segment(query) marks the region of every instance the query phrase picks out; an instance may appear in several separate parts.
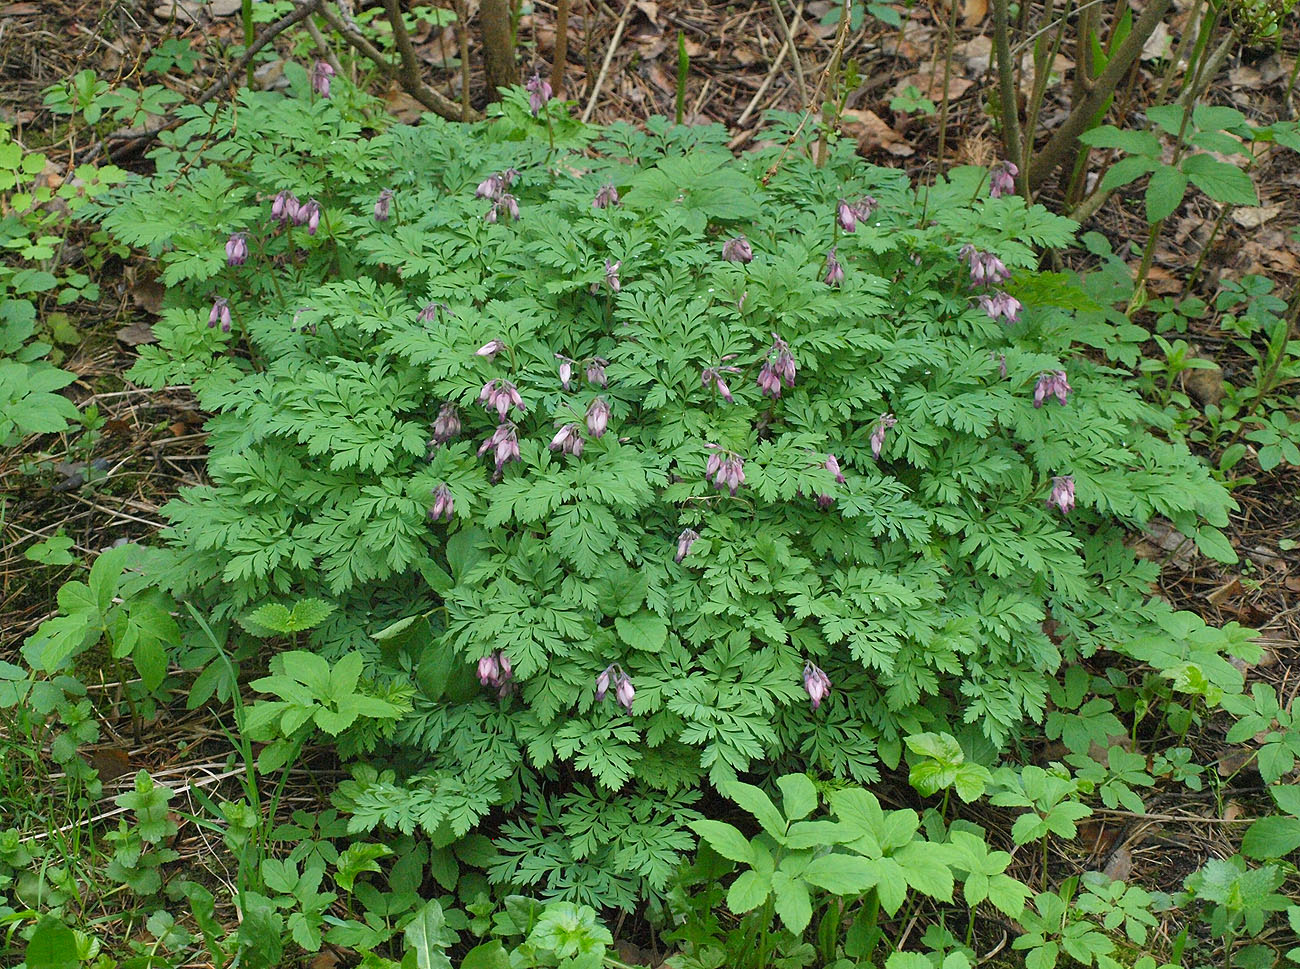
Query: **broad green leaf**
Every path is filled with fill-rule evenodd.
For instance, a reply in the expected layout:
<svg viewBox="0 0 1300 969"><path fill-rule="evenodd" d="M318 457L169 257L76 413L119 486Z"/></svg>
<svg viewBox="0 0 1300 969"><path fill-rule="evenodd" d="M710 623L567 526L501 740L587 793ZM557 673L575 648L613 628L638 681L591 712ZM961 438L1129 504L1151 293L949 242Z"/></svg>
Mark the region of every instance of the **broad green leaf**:
<svg viewBox="0 0 1300 969"><path fill-rule="evenodd" d="M753 864L754 853L750 843L737 828L724 822L705 819L691 822L690 827L718 854L729 860Z"/></svg>
<svg viewBox="0 0 1300 969"><path fill-rule="evenodd" d="M785 872L778 869L772 877L772 892L775 910L786 928L798 936L806 929L811 919L812 909L809 893L805 885Z"/></svg>
<svg viewBox="0 0 1300 969"><path fill-rule="evenodd" d="M1120 159L1107 170L1101 181L1099 188L1103 191L1111 191L1133 182L1144 175L1155 170L1160 167L1159 161L1142 156L1132 155Z"/></svg>
<svg viewBox="0 0 1300 969"><path fill-rule="evenodd" d="M1182 170L1196 187L1214 200L1232 205L1259 206L1259 199L1249 175L1233 164L1216 160L1210 154L1194 154L1185 158L1181 165Z"/></svg>
<svg viewBox="0 0 1300 969"><path fill-rule="evenodd" d="M729 910L736 914L742 914L752 910L765 902L770 894L774 873L765 875L751 870L740 873L727 892L727 905Z"/></svg>
<svg viewBox="0 0 1300 969"><path fill-rule="evenodd" d="M56 916L47 915L38 922L26 949L24 958L27 969L75 969L82 964L78 948L76 934Z"/></svg>
<svg viewBox="0 0 1300 969"><path fill-rule="evenodd" d="M1243 837L1241 849L1242 853L1248 857L1256 859L1281 859L1300 848L1300 819L1287 816L1268 816L1257 820L1250 826Z"/></svg>
<svg viewBox="0 0 1300 969"><path fill-rule="evenodd" d="M787 819L794 820L805 818L817 808L817 796L815 787L806 774L790 774L778 778L776 783L782 794L782 811Z"/></svg>
<svg viewBox="0 0 1300 969"><path fill-rule="evenodd" d="M780 842L783 840L787 826L786 821L766 794L756 786L737 781L720 784L721 792L755 817L766 832Z"/></svg>
<svg viewBox="0 0 1300 969"><path fill-rule="evenodd" d="M1155 222L1168 218L1177 208L1184 196L1188 182L1188 176L1172 166L1162 166L1154 171L1148 184L1145 197L1145 202L1148 221Z"/></svg>
<svg viewBox="0 0 1300 969"><path fill-rule="evenodd" d="M667 640L668 626L665 620L654 614L644 610L630 617L616 617L615 627L621 640L635 650L647 652L658 652L662 650Z"/></svg>
<svg viewBox="0 0 1300 969"><path fill-rule="evenodd" d="M417 911L415 917L405 928L404 937L408 952L414 953L417 969L451 969L452 964L445 951L454 939L446 925L443 911L437 900L431 900Z"/></svg>
<svg viewBox="0 0 1300 969"><path fill-rule="evenodd" d="M861 857L847 854L832 854L814 858L802 875L805 881L838 895L853 895L863 892L875 884L869 861Z"/></svg>
<svg viewBox="0 0 1300 969"><path fill-rule="evenodd" d="M459 969L510 969L510 959L500 940L494 939L477 946L469 951L460 962Z"/></svg>

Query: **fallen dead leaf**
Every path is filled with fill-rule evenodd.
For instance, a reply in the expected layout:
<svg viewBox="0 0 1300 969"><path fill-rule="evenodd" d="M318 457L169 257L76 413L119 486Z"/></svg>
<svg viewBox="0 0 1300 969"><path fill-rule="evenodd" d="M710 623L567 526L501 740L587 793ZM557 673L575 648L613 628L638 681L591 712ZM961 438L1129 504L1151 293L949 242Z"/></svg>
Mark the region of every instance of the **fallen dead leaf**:
<svg viewBox="0 0 1300 969"><path fill-rule="evenodd" d="M176 19L196 23L203 17L221 17L233 15L241 10L242 6L241 0L162 0L155 5L153 12L156 17L166 20Z"/></svg>
<svg viewBox="0 0 1300 969"><path fill-rule="evenodd" d="M1168 59L1172 53L1172 36L1165 24L1162 22L1157 24L1155 28L1142 47L1141 60L1146 61Z"/></svg>
<svg viewBox="0 0 1300 969"><path fill-rule="evenodd" d="M1131 873L1133 865L1132 853L1126 848L1120 847L1112 853L1103 870L1103 874L1113 881L1126 881Z"/></svg>
<svg viewBox="0 0 1300 969"><path fill-rule="evenodd" d="M1170 563L1185 570L1193 564L1198 554L1194 543L1188 539L1166 522L1156 519L1149 524L1142 537L1134 546L1135 554L1140 558L1159 561L1174 553Z"/></svg>
<svg viewBox="0 0 1300 969"><path fill-rule="evenodd" d="M907 157L914 154L914 149L886 122L871 110L848 110L842 115L844 131L857 139L859 152L867 156L879 148L896 157Z"/></svg>
<svg viewBox="0 0 1300 969"><path fill-rule="evenodd" d="M916 87L923 95L938 104L942 99L944 88L942 71L938 71L933 74L919 73L903 78L895 84L892 92L893 96L899 96L907 87ZM953 75L948 78L947 86L949 101L955 100L973 86L973 81Z"/></svg>
<svg viewBox="0 0 1300 969"><path fill-rule="evenodd" d="M1233 776L1243 770L1255 760L1256 752L1252 749L1237 747L1229 750L1220 755L1216 762L1218 773L1223 777Z"/></svg>
<svg viewBox="0 0 1300 969"><path fill-rule="evenodd" d="M1280 204L1266 206L1254 207L1243 207L1232 210L1232 220L1244 228L1252 229L1257 228L1274 218L1282 212L1284 207Z"/></svg>
<svg viewBox="0 0 1300 969"><path fill-rule="evenodd" d="M24 16L36 14L40 12L40 5L35 3L17 2L0 7L0 17L20 16Z"/></svg>
<svg viewBox="0 0 1300 969"><path fill-rule="evenodd" d="M1239 577L1233 576L1230 581L1209 593L1206 597L1209 602L1216 607L1221 607L1226 600L1242 594L1244 590Z"/></svg>
<svg viewBox="0 0 1300 969"><path fill-rule="evenodd" d="M1229 800L1225 806L1223 813L1223 820L1229 822L1234 821L1240 817L1242 813L1242 807L1240 803L1235 800Z"/></svg>
<svg viewBox="0 0 1300 969"><path fill-rule="evenodd" d="M142 322L135 322L120 328L116 332L116 339L130 346L137 346L157 342L157 338L149 324Z"/></svg>
<svg viewBox="0 0 1300 969"><path fill-rule="evenodd" d="M974 28L984 19L988 12L988 0L963 0L962 13L964 26L968 29Z"/></svg>
<svg viewBox="0 0 1300 969"><path fill-rule="evenodd" d="M384 98L388 112L403 123L410 124L417 121L426 109L420 102L395 85L385 93Z"/></svg>
<svg viewBox="0 0 1300 969"><path fill-rule="evenodd" d="M129 773L131 768L129 756L126 751L115 747L100 747L85 752L84 756L92 768L96 770L102 782L107 782Z"/></svg>
<svg viewBox="0 0 1300 969"><path fill-rule="evenodd" d="M1095 857L1104 857L1113 849L1122 829L1119 825L1108 825L1105 821L1094 819L1089 819L1078 824L1078 839L1089 851Z"/></svg>
<svg viewBox="0 0 1300 969"><path fill-rule="evenodd" d="M989 36L980 34L963 43L956 46L953 51L965 61L967 68L972 74L981 75L988 71L992 60L993 41Z"/></svg>
<svg viewBox="0 0 1300 969"><path fill-rule="evenodd" d="M163 301L165 294L165 288L157 279L137 276L131 287L131 294L134 304L142 310L152 315L157 316L161 314Z"/></svg>

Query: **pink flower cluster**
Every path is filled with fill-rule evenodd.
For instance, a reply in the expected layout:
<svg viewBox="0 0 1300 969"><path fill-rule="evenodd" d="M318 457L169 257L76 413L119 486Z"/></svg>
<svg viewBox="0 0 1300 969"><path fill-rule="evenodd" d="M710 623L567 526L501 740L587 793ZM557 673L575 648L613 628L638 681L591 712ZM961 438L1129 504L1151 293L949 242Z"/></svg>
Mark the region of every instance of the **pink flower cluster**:
<svg viewBox="0 0 1300 969"><path fill-rule="evenodd" d="M757 379L762 395L775 399L780 398L783 386L789 388L794 387L797 370L796 362L787 343L777 334L773 332L773 342L768 352L767 358L761 368Z"/></svg>
<svg viewBox="0 0 1300 969"><path fill-rule="evenodd" d="M483 685L497 689L499 697L503 698L509 694L513 677L512 663L507 655L500 649L479 660L477 668L478 677Z"/></svg>
<svg viewBox="0 0 1300 969"><path fill-rule="evenodd" d="M993 253L979 251L974 245L966 244L960 251L960 258L969 265L972 286L997 286L1011 279L1011 273L1002 261Z"/></svg>
<svg viewBox="0 0 1300 969"><path fill-rule="evenodd" d="M859 221L864 221L870 217L877 207L877 200L870 195L862 197L855 202L851 203L844 199L840 199L837 205L837 220L840 228L847 233L854 233Z"/></svg>
<svg viewBox="0 0 1300 969"><path fill-rule="evenodd" d="M681 533L678 538L677 552L675 556L675 562L680 563L688 555L695 541L699 539L699 533L690 528L686 528Z"/></svg>
<svg viewBox="0 0 1300 969"><path fill-rule="evenodd" d="M823 280L826 285L833 287L839 287L844 280L845 276L844 270L837 258L836 251L836 247L832 247L827 254L826 259L826 264L827 270Z"/></svg>
<svg viewBox="0 0 1300 969"><path fill-rule="evenodd" d="M430 520L435 521L445 518L447 521L451 521L454 515L454 500L447 485L443 483L434 490L434 504L429 513Z"/></svg>
<svg viewBox="0 0 1300 969"><path fill-rule="evenodd" d="M751 262L753 258L752 248L746 237L742 234L728 240L724 244L722 250L722 259L726 261L745 263Z"/></svg>
<svg viewBox="0 0 1300 969"><path fill-rule="evenodd" d="M475 197L489 199L493 204L484 216L484 222L490 224L497 223L504 214L514 221L519 218L518 199L507 191L519 175L519 171L509 168L500 172L490 175L477 186Z"/></svg>
<svg viewBox="0 0 1300 969"><path fill-rule="evenodd" d="M605 183L597 192L593 200L592 207L595 209L602 209L613 206L617 207L621 204L618 192L616 186L612 183Z"/></svg>
<svg viewBox="0 0 1300 969"><path fill-rule="evenodd" d="M1065 371L1058 370L1045 372L1041 374L1037 382L1034 393L1034 408L1041 408L1047 398L1054 395L1061 405L1065 405L1072 388L1069 383Z"/></svg>
<svg viewBox="0 0 1300 969"><path fill-rule="evenodd" d="M810 700L812 710L816 711L831 691L832 687L831 681L825 672L810 662L806 662L803 673L804 686Z"/></svg>
<svg viewBox="0 0 1300 969"><path fill-rule="evenodd" d="M1073 479L1071 475L1064 475L1052 477L1052 490L1047 502L1047 507L1057 507L1063 514L1067 514L1075 507L1075 488Z"/></svg>
<svg viewBox="0 0 1300 969"><path fill-rule="evenodd" d="M1015 193L1015 179L1019 172L1018 166L1011 161L1002 161L993 166L990 170L990 198L996 198Z"/></svg>
<svg viewBox="0 0 1300 969"><path fill-rule="evenodd" d="M613 687L616 700L631 715L635 692L631 680L618 664L611 664L599 674L596 681L595 696L597 702L603 702L610 688Z"/></svg>
<svg viewBox="0 0 1300 969"><path fill-rule="evenodd" d="M1019 301L1006 292L998 292L994 294L979 294L978 299L981 306L992 320L1005 319L1006 323L1011 324L1018 321L1022 305Z"/></svg>
<svg viewBox="0 0 1300 969"><path fill-rule="evenodd" d="M495 409L500 420L504 420L511 407L518 408L522 413L525 409L522 399L513 383L503 379L494 379L488 381L482 389L478 399L489 411Z"/></svg>
<svg viewBox="0 0 1300 969"><path fill-rule="evenodd" d="M725 451L715 444L707 444L712 451L706 466L706 477L712 477L714 486L716 490L728 489L732 496L736 495L740 486L745 482L743 467L743 459L733 453Z"/></svg>
<svg viewBox="0 0 1300 969"><path fill-rule="evenodd" d="M455 438L460 434L462 427L457 407L454 403L448 402L443 404L433 425L433 439L435 444L443 444Z"/></svg>
<svg viewBox="0 0 1300 969"><path fill-rule="evenodd" d="M535 72L525 83L525 89L529 94L529 101L531 113L536 117L544 106L552 97L553 92L552 85L547 81L541 78L539 70Z"/></svg>
<svg viewBox="0 0 1300 969"><path fill-rule="evenodd" d="M580 426L576 423L568 423L561 427L550 443L549 448L562 453L580 457L584 447Z"/></svg>
<svg viewBox="0 0 1300 969"><path fill-rule="evenodd" d="M887 429L897 425L897 420L891 412L880 417L870 436L870 444L872 452L874 458L879 459L882 451Z"/></svg>
<svg viewBox="0 0 1300 969"><path fill-rule="evenodd" d="M507 463L520 460L520 454L515 425L508 422L502 422L496 429L493 434L482 443L477 453L480 457L492 449L496 466L496 473L499 474Z"/></svg>

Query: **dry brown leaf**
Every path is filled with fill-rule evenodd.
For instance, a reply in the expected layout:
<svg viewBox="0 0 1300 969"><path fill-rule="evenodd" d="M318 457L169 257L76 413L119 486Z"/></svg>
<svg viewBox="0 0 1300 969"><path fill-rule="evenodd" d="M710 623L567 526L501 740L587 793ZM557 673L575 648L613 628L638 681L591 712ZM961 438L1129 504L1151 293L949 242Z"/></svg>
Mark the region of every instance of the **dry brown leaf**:
<svg viewBox="0 0 1300 969"><path fill-rule="evenodd" d="M126 751L115 747L100 747L85 752L84 757L92 768L96 770L102 782L107 782L129 773L131 768L129 756Z"/></svg>
<svg viewBox="0 0 1300 969"><path fill-rule="evenodd" d="M386 92L384 98L388 111L401 122L409 124L416 122L426 109L419 101L402 90L400 86L395 85Z"/></svg>
<svg viewBox="0 0 1300 969"><path fill-rule="evenodd" d="M0 7L0 17L23 16L36 14L40 12L40 5L35 3L17 2Z"/></svg>
<svg viewBox="0 0 1300 969"><path fill-rule="evenodd" d="M1242 815L1242 807L1240 803L1235 800L1229 800L1225 806L1223 813L1223 820L1229 822L1234 821Z"/></svg>
<svg viewBox="0 0 1300 969"><path fill-rule="evenodd" d="M976 27L985 17L988 12L988 0L963 0L962 13L964 26L969 29Z"/></svg>
<svg viewBox="0 0 1300 969"><path fill-rule="evenodd" d="M1165 23L1159 22L1144 44L1141 53L1142 61L1161 60L1167 60L1172 54L1173 38Z"/></svg>
<svg viewBox="0 0 1300 969"><path fill-rule="evenodd" d="M1131 873L1133 865L1132 853L1126 848L1120 847L1112 853L1103 870L1103 874L1113 881L1126 881Z"/></svg>
<svg viewBox="0 0 1300 969"><path fill-rule="evenodd" d="M1238 747L1224 752L1217 760L1216 765L1219 774L1224 777L1234 775L1243 770L1254 761L1256 753L1253 749Z"/></svg>
<svg viewBox="0 0 1300 969"><path fill-rule="evenodd" d="M131 286L131 295L133 303L142 310L154 316L160 316L166 289L157 279L142 276L138 274Z"/></svg>
<svg viewBox="0 0 1300 969"><path fill-rule="evenodd" d="M1105 857L1114 847L1122 828L1118 825L1107 825L1104 821L1096 819L1089 819L1079 823L1077 838L1091 853L1095 857Z"/></svg>
<svg viewBox="0 0 1300 969"><path fill-rule="evenodd" d="M156 342L157 338L149 324L138 321L120 328L116 332L116 339L130 346L149 344Z"/></svg>
<svg viewBox="0 0 1300 969"><path fill-rule="evenodd" d="M1273 219L1282 212L1284 207L1280 204L1266 206L1254 207L1244 207L1233 209L1232 220L1244 228L1254 229Z"/></svg>
<svg viewBox="0 0 1300 969"><path fill-rule="evenodd" d="M844 112L842 126L844 131L857 139L859 150L865 156L881 148L895 157L906 157L914 154L914 149L886 122L871 110L849 110Z"/></svg>
<svg viewBox="0 0 1300 969"><path fill-rule="evenodd" d="M892 94L898 97L907 87L916 87L924 97L928 98L937 104L942 100L944 87L942 70L934 73L919 73L903 78L895 84ZM955 100L973 86L973 82L964 78L953 75L948 78L948 96L950 101Z"/></svg>
<svg viewBox="0 0 1300 969"><path fill-rule="evenodd" d="M980 34L963 43L955 46L954 52L965 61L968 71L976 75L982 75L989 69L992 58L993 41L989 36Z"/></svg>
<svg viewBox="0 0 1300 969"><path fill-rule="evenodd" d="M1209 602L1216 607L1221 607L1226 600L1242 594L1244 590L1239 577L1233 576L1230 581L1209 593L1206 597Z"/></svg>

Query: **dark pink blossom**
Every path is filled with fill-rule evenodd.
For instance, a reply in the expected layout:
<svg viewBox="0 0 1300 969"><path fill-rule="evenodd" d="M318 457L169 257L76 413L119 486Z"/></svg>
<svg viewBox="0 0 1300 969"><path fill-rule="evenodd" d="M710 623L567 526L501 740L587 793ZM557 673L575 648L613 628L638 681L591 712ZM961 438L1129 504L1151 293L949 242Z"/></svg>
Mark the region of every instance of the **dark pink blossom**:
<svg viewBox="0 0 1300 969"><path fill-rule="evenodd" d="M845 277L843 268L837 259L836 248L833 247L827 254L826 259L826 265L827 269L823 280L826 285L834 287L839 287L842 283Z"/></svg>
<svg viewBox="0 0 1300 969"><path fill-rule="evenodd" d="M879 459L883 446L887 429L896 425L897 421L893 414L884 414L879 418L870 438L870 444L872 452L874 458Z"/></svg>
<svg viewBox="0 0 1300 969"><path fill-rule="evenodd" d="M675 561L679 563L688 555L694 543L700 537L698 533L692 529L686 528L681 533L678 538L677 552L675 556Z"/></svg>
<svg viewBox="0 0 1300 969"><path fill-rule="evenodd" d="M722 250L722 259L726 261L745 263L751 262L753 258L752 248L746 237L742 234L728 240L724 244Z"/></svg>
<svg viewBox="0 0 1300 969"><path fill-rule="evenodd" d="M597 192L593 200L592 207L596 209L603 209L612 206L618 206L621 204L618 192L616 186L611 182L603 185Z"/></svg>
<svg viewBox="0 0 1300 969"><path fill-rule="evenodd" d="M606 387L608 383L605 369L608 364L607 360L597 357L593 357L587 362L585 374L587 380L590 384L602 387Z"/></svg>
<svg viewBox="0 0 1300 969"><path fill-rule="evenodd" d="M444 518L448 521L452 520L454 513L454 499L447 486L444 482L438 486L434 493L434 504L429 513L430 519L435 521Z"/></svg>
<svg viewBox="0 0 1300 969"><path fill-rule="evenodd" d="M855 233L858 218L853 206L846 199L839 199L837 206L837 220L840 228L846 233Z"/></svg>
<svg viewBox="0 0 1300 969"><path fill-rule="evenodd" d="M606 284L614 293L618 293L621 289L621 283L619 277L619 271L621 267L621 261L612 262L606 258L604 267Z"/></svg>
<svg viewBox="0 0 1300 969"><path fill-rule="evenodd" d="M635 692L630 679L618 664L611 664L598 675L596 682L595 697L598 703L603 701L607 695L610 688L614 689L615 699L630 715L635 697Z"/></svg>
<svg viewBox="0 0 1300 969"><path fill-rule="evenodd" d="M596 439L602 437L606 431L611 411L610 407L603 397L597 397L589 406L586 415L586 425L591 436Z"/></svg>
<svg viewBox="0 0 1300 969"><path fill-rule="evenodd" d="M525 89L529 94L530 110L534 116L538 116L541 110L551 98L553 92L551 84L540 77L540 73L535 71L525 84Z"/></svg>
<svg viewBox="0 0 1300 969"><path fill-rule="evenodd" d="M248 256L247 235L243 232L235 232L230 235L225 247L228 266L234 267L241 266L246 262Z"/></svg>
<svg viewBox="0 0 1300 969"><path fill-rule="evenodd" d="M516 407L521 411L525 410L523 402L514 384L507 380L501 379L488 380L483 387L479 396L479 401L483 403L488 410L496 410L500 420L504 420L511 407Z"/></svg>
<svg viewBox="0 0 1300 969"><path fill-rule="evenodd" d="M311 81L314 92L324 98L329 98L331 79L335 74L334 68L327 62L323 60L316 60L311 73Z"/></svg>
<svg viewBox="0 0 1300 969"><path fill-rule="evenodd" d="M211 308L208 323L209 328L219 327L223 333L229 333L231 329L231 315L228 302L225 298L215 298Z"/></svg>
<svg viewBox="0 0 1300 969"><path fill-rule="evenodd" d="M555 354L556 358L561 361L559 368L559 376L562 388L567 392L572 390L573 361L559 354Z"/></svg>
<svg viewBox="0 0 1300 969"><path fill-rule="evenodd" d="M298 221L301 204L292 192L283 190L274 197L271 209L271 217L273 221L277 221L284 225L289 223L302 224Z"/></svg>
<svg viewBox="0 0 1300 969"><path fill-rule="evenodd" d="M736 495L740 486L746 481L743 469L744 460L733 453L724 451L714 444L708 445L712 452L706 465L706 477L712 477L714 487L718 490L727 489L732 496Z"/></svg>
<svg viewBox="0 0 1300 969"><path fill-rule="evenodd" d="M495 359L496 354L504 350L506 346L502 341L494 339L485 344L476 350L475 354L479 356L484 357L490 362Z"/></svg>
<svg viewBox="0 0 1300 969"><path fill-rule="evenodd" d="M978 296L979 303L992 320L1003 319L1009 324L1017 322L1022 305L1019 301L1005 292L998 292L992 295L985 293Z"/></svg>
<svg viewBox="0 0 1300 969"><path fill-rule="evenodd" d="M577 423L568 423L561 427L550 443L549 448L577 457L581 456L584 445L580 427Z"/></svg>
<svg viewBox="0 0 1300 969"><path fill-rule="evenodd" d="M1002 161L993 166L990 170L990 198L997 198L1015 192L1015 179L1019 172L1018 166L1011 161Z"/></svg>
<svg viewBox="0 0 1300 969"><path fill-rule="evenodd" d="M454 403L449 402L443 404L433 426L434 443L442 444L453 439L459 435L462 427L457 408Z"/></svg>
<svg viewBox="0 0 1300 969"><path fill-rule="evenodd" d="M508 422L503 422L497 428L481 445L478 451L480 457L489 450L493 451L497 471L499 474L507 463L520 460L520 455L515 426Z"/></svg>
<svg viewBox="0 0 1300 969"><path fill-rule="evenodd" d="M832 685L826 673L818 667L810 662L806 662L803 674L804 686L810 700L812 710L816 711L832 690Z"/></svg>
<svg viewBox="0 0 1300 969"><path fill-rule="evenodd" d="M1054 395L1061 405L1065 405L1072 389L1069 383L1065 372L1060 370L1041 373L1037 382L1034 393L1034 408L1041 408L1047 398Z"/></svg>
<svg viewBox="0 0 1300 969"><path fill-rule="evenodd" d="M299 225L306 225L310 236L314 236L319 226L322 212L319 201L312 199L299 207L296 218L292 221Z"/></svg>
<svg viewBox="0 0 1300 969"><path fill-rule="evenodd" d="M630 678L625 673L615 688L615 694L617 702L624 707L628 714L632 713L633 702L635 697L635 691Z"/></svg>
<svg viewBox="0 0 1300 969"><path fill-rule="evenodd" d="M971 284L977 286L997 286L1011 279L1011 273L1005 265L995 254L978 250L973 245L967 244L960 251L960 257L969 267Z"/></svg>
<svg viewBox="0 0 1300 969"><path fill-rule="evenodd" d="M394 195L392 188L385 188L380 193L375 203L373 212L375 220L379 222L385 222L390 218L392 202Z"/></svg>
<svg viewBox="0 0 1300 969"><path fill-rule="evenodd" d="M1067 514L1075 507L1075 488L1073 479L1071 475L1064 475L1052 477L1052 490L1046 504L1049 508L1056 506L1063 514Z"/></svg>
<svg viewBox="0 0 1300 969"><path fill-rule="evenodd" d="M834 454L828 454L824 463L825 469L833 474L837 483L844 484L846 480L842 472L842 470L837 458Z"/></svg>

